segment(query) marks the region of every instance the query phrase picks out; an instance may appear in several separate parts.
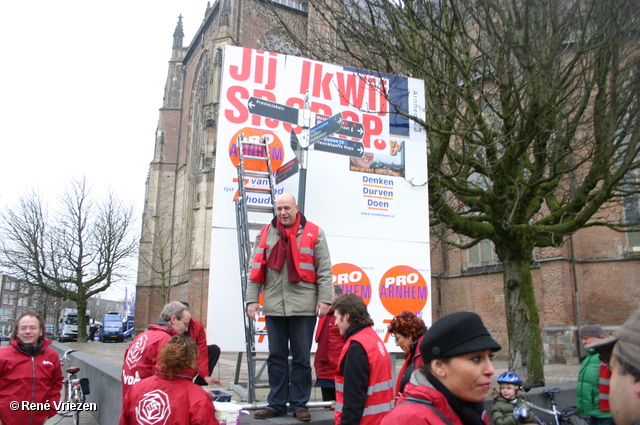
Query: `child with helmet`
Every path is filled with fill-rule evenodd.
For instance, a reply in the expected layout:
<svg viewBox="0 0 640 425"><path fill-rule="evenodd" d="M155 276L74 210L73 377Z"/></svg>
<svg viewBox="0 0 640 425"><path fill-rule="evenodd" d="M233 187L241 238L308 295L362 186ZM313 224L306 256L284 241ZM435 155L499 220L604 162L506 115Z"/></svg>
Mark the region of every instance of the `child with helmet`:
<svg viewBox="0 0 640 425"><path fill-rule="evenodd" d="M498 378L499 389L494 389L493 394L494 400L492 408L492 418L494 425L538 424L538 420L535 415L525 403L526 399L525 393L520 389L522 381L518 375L513 372L509 371L501 374Z"/></svg>

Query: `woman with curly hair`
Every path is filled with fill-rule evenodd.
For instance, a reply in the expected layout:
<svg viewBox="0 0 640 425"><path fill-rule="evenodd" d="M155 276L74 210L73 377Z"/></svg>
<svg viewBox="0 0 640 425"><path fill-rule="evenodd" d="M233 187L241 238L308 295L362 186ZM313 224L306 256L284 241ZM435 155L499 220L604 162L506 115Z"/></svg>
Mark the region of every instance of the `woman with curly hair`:
<svg viewBox="0 0 640 425"><path fill-rule="evenodd" d="M197 373L197 361L198 351L196 343L190 338L184 335L175 335L161 348L157 362L157 370L153 376L137 382L129 389L124 398L119 425L145 425L151 423L162 423L166 425L218 425L212 400L206 391L192 382Z"/></svg>
<svg viewBox="0 0 640 425"><path fill-rule="evenodd" d="M399 373L396 385L396 398L403 392L405 385L409 382L412 372L424 365L419 348L420 342L427 331L427 327L422 319L409 310L405 310L394 317L388 327L388 332L392 334L398 346L402 349L406 357L405 361Z"/></svg>

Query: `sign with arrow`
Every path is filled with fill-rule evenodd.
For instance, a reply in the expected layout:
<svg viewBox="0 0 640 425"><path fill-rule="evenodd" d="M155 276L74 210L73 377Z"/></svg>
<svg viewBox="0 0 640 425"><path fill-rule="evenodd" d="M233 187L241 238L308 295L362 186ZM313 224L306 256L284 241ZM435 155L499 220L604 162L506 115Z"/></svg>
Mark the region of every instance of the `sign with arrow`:
<svg viewBox="0 0 640 425"><path fill-rule="evenodd" d="M364 147L362 142L336 138L332 137L326 137L318 141L313 145L315 150L318 150L332 153L360 158L362 158L364 154Z"/></svg>
<svg viewBox="0 0 640 425"><path fill-rule="evenodd" d="M276 171L275 176L275 184L279 184L283 181L296 174L299 170L299 162L297 158L295 158L283 165Z"/></svg>
<svg viewBox="0 0 640 425"><path fill-rule="evenodd" d="M302 161L302 147L296 134L293 129L291 132L290 141L290 145L293 152L298 161Z"/></svg>
<svg viewBox="0 0 640 425"><path fill-rule="evenodd" d="M341 128L342 124L342 115L340 112L326 120L321 122L315 126L310 129L310 145L311 145L324 138L334 133Z"/></svg>
<svg viewBox="0 0 640 425"><path fill-rule="evenodd" d="M247 105L250 113L292 124L299 125L299 109L259 98L254 97L250 97Z"/></svg>
<svg viewBox="0 0 640 425"><path fill-rule="evenodd" d="M336 134L346 136L352 138L361 139L364 135L364 128L362 124L354 121L350 121L343 119L341 127L333 133ZM325 120L330 117L324 115L319 114L315 117Z"/></svg>

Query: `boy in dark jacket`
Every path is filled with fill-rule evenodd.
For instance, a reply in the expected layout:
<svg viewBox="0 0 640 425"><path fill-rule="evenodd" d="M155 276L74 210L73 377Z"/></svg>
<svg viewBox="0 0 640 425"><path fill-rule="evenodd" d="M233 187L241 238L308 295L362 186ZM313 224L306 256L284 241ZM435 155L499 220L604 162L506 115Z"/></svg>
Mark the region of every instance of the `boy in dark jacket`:
<svg viewBox="0 0 640 425"><path fill-rule="evenodd" d="M537 424L538 421L534 413L527 406L525 393L520 388L522 382L519 376L512 372L504 372L498 377L499 390L494 390L493 394L494 400L492 408L492 420L495 425Z"/></svg>

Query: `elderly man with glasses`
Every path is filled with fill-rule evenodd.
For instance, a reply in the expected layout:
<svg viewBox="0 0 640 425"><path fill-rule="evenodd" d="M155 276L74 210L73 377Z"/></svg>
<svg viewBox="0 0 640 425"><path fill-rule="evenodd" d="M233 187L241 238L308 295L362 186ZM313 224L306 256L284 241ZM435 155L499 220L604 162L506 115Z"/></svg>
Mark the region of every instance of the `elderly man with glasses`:
<svg viewBox="0 0 640 425"><path fill-rule="evenodd" d="M125 352L122 376L122 393L123 397L133 384L154 374L158 355L161 349L172 336L183 333L188 329L191 318L190 309L181 302L175 301L165 305L157 322L148 326L148 330L140 334L134 339Z"/></svg>

